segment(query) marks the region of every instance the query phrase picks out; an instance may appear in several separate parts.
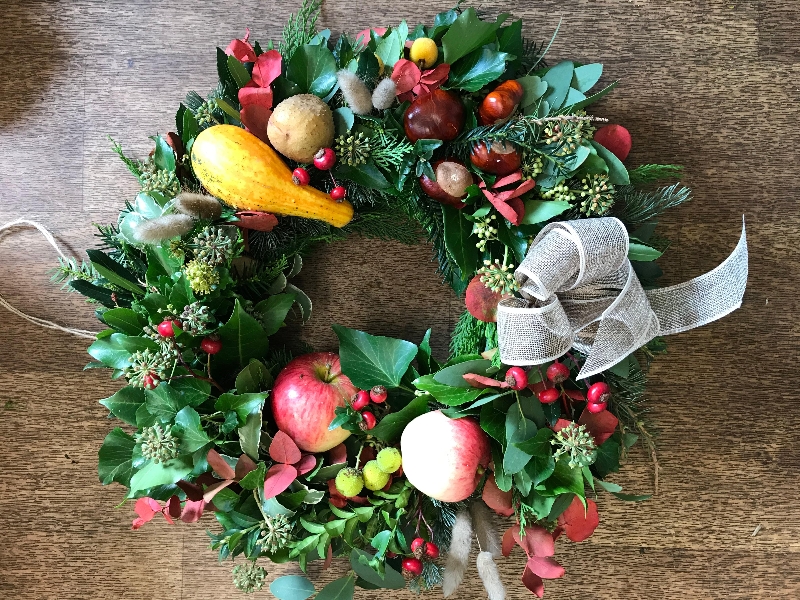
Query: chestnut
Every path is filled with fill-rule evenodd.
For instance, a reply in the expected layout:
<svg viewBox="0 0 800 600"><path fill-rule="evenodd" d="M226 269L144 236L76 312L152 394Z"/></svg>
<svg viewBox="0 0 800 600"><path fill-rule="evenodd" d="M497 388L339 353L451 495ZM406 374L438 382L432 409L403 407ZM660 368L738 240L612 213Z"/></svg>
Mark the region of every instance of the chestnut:
<svg viewBox="0 0 800 600"><path fill-rule="evenodd" d="M491 125L503 122L509 118L513 113L516 107L522 99L524 92L522 85L515 80L509 80L500 84L490 93L486 97L481 104L478 111L478 120L480 125Z"/></svg>
<svg viewBox="0 0 800 600"><path fill-rule="evenodd" d="M413 101L404 114L404 128L407 136L412 143L420 139L433 139L445 141L450 141L457 137L465 123L465 113L464 108L456 94L441 89L437 89L419 96Z"/></svg>
<svg viewBox="0 0 800 600"><path fill-rule="evenodd" d="M426 195L444 204L461 209L466 205L462 200L466 195L466 188L474 183L474 177L461 162L454 159L450 158L437 160L432 165L436 178L436 182L424 174L420 178L420 184ZM460 191L458 195L454 194Z"/></svg>
<svg viewBox="0 0 800 600"><path fill-rule="evenodd" d="M485 172L500 176L504 176L512 173L520 168L521 162L520 152L510 143L496 141L489 147L486 143L481 143L475 146L470 154L470 160L473 165Z"/></svg>

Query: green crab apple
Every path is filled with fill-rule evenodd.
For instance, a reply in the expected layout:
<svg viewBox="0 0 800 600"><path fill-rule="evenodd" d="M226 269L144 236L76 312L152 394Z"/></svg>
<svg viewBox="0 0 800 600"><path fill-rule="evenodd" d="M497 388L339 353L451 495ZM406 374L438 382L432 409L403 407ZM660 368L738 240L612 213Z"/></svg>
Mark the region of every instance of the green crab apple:
<svg viewBox="0 0 800 600"><path fill-rule="evenodd" d="M347 402L358 391L347 376L342 373L339 356L331 352L319 352L296 357L278 374L272 391L271 402L272 413L278 428L288 434L303 451L314 453L327 451L341 443L350 436L350 432L340 427L330 431L328 427L334 418L336 408L346 406Z"/></svg>
<svg viewBox="0 0 800 600"><path fill-rule="evenodd" d="M450 419L440 411L432 411L416 418L409 423L401 437L401 450L404 474L418 490L430 497L445 502L458 502L466 499L474 492L485 468L491 463L491 452L488 437L473 418Z"/></svg>

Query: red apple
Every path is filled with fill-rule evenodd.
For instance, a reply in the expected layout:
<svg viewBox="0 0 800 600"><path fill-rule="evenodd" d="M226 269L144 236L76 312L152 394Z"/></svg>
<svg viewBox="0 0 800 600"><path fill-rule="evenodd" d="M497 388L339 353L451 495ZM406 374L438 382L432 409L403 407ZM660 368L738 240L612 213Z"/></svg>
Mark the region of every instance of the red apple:
<svg viewBox="0 0 800 600"><path fill-rule="evenodd" d="M420 416L411 421L403 432L401 439L401 450L404 474L419 491L432 498L445 502L458 502L466 499L474 492L485 468L491 462L491 452L488 437L473 418L450 419L440 411L433 411Z"/></svg>
<svg viewBox="0 0 800 600"><path fill-rule="evenodd" d="M483 322L497 322L497 308L500 301L510 296L491 291L481 280L480 275L476 275L471 281L467 288L465 296L465 304L468 311L475 318Z"/></svg>
<svg viewBox="0 0 800 600"><path fill-rule="evenodd" d="M278 374L272 391L271 402L272 412L278 428L288 434L303 451L314 453L330 450L350 436L350 432L340 427L329 432L328 427L334 418L336 408L346 406L348 400L358 391L346 375L342 374L339 356L331 352L319 352L296 357Z"/></svg>

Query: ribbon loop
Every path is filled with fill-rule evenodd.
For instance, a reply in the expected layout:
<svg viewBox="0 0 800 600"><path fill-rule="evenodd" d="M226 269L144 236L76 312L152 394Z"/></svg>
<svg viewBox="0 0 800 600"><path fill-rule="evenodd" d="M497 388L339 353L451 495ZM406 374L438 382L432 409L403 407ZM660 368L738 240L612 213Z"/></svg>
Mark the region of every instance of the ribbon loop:
<svg viewBox="0 0 800 600"><path fill-rule="evenodd" d="M703 325L726 315L739 307L745 290L748 270L748 258L744 225L739 243L733 253L720 265L709 273L675 286L645 291L638 279L628 258L629 238L623 223L616 218L607 217L554 223L545 227L533 241L527 255L515 273L522 298L505 299L498 305L498 326L499 348L502 362L511 365L534 365L556 360L572 347L587 356L578 379L597 374L611 367L658 335L668 335Z"/></svg>

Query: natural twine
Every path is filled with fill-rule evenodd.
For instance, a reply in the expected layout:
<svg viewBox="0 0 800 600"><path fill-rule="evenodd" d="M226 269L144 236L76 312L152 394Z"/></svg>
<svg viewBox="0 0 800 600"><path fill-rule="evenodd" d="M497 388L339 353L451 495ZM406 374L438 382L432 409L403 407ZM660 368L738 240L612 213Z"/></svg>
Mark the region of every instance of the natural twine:
<svg viewBox="0 0 800 600"><path fill-rule="evenodd" d="M64 332L83 338L92 339L96 338L96 333L91 331L74 328L66 327L45 319L30 315L18 309L12 305L0 294L0 305L16 315L26 320L39 326ZM16 227L31 227L36 228L56 251L63 260L70 260L59 247L54 237L48 229L43 225L37 222L21 218L0 226L0 233L6 230Z"/></svg>

